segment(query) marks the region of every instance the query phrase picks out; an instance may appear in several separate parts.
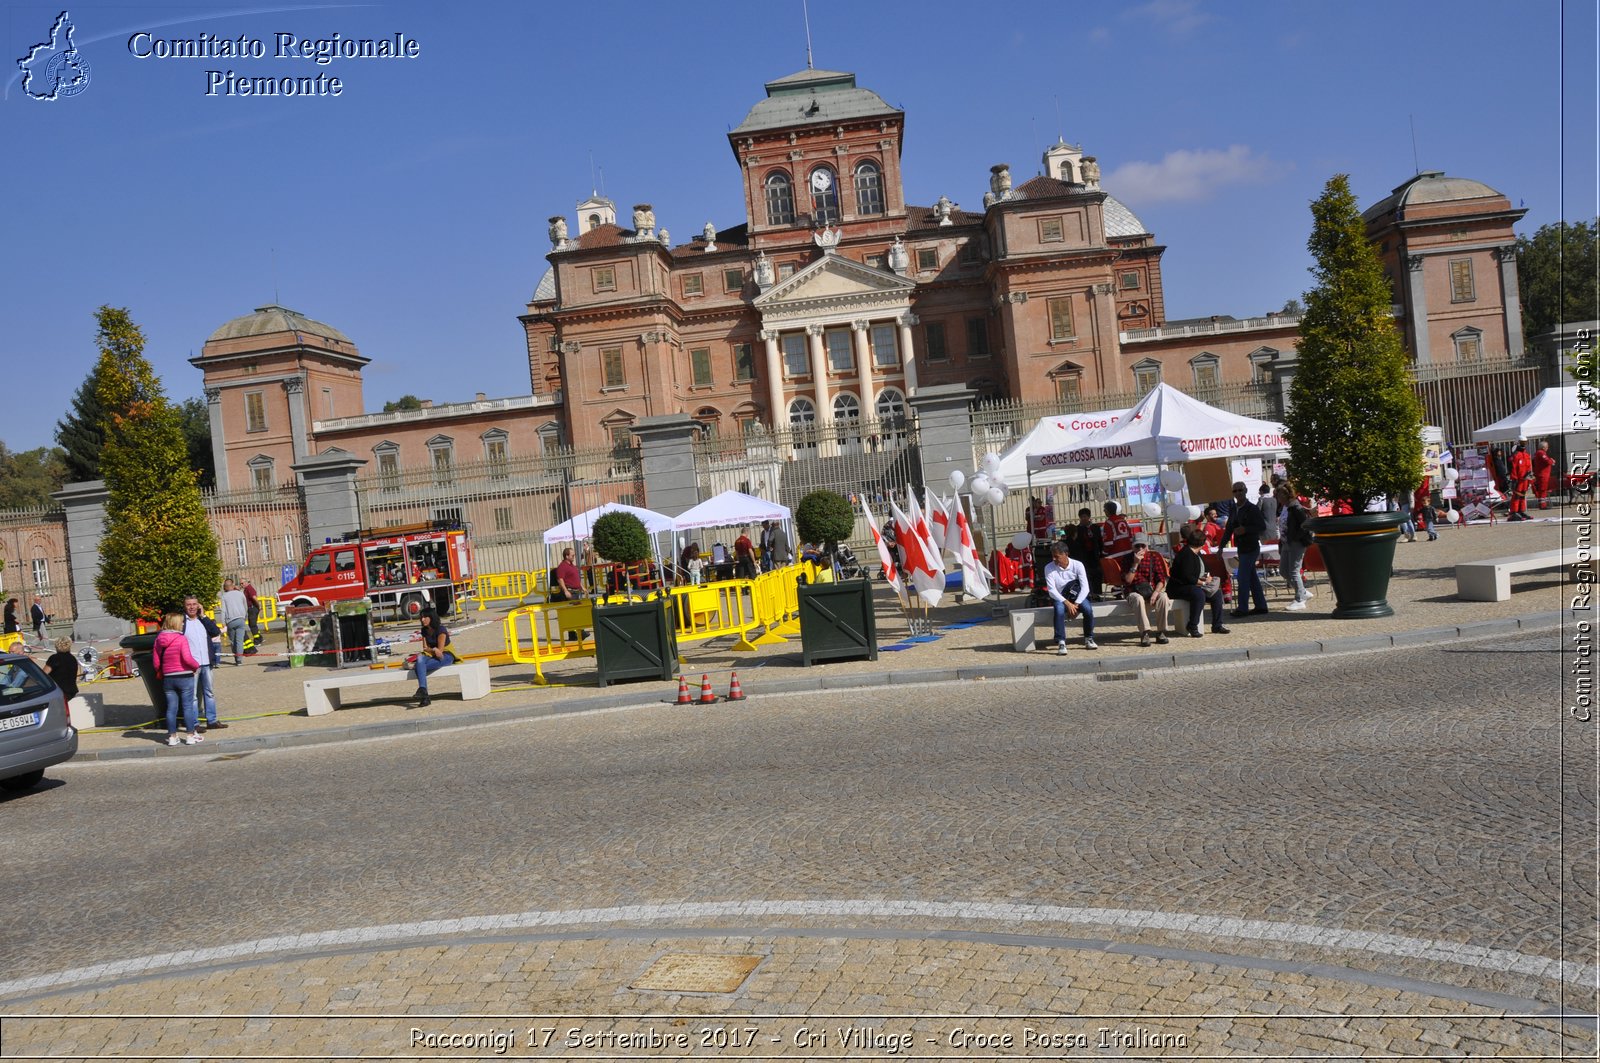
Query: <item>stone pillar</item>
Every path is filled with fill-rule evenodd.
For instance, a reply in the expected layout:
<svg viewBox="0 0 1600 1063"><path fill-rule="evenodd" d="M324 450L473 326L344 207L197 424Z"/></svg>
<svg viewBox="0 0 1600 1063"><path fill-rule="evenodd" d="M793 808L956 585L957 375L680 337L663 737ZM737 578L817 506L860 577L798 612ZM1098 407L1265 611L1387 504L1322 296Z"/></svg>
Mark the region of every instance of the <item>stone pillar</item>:
<svg viewBox="0 0 1600 1063"><path fill-rule="evenodd" d="M855 352L858 364L858 382L863 419L874 417L874 370L869 335L870 321L859 319L851 322Z"/></svg>
<svg viewBox="0 0 1600 1063"><path fill-rule="evenodd" d="M762 330L759 335L764 344L769 413L769 427L775 432L787 423L787 412L783 398L784 393L783 370L779 346L779 333L775 330Z"/></svg>
<svg viewBox="0 0 1600 1063"><path fill-rule="evenodd" d="M827 374L828 369L823 339L823 328L819 323L806 326L817 410L817 421L819 425L832 421L831 399Z"/></svg>
<svg viewBox="0 0 1600 1063"><path fill-rule="evenodd" d="M974 459L973 438L970 410L975 391L964 384L945 384L919 389L908 398L909 404L915 412L923 483L943 490L953 470L972 471Z"/></svg>
<svg viewBox="0 0 1600 1063"><path fill-rule="evenodd" d="M1419 255L1409 255L1406 260L1409 301L1407 309L1407 326L1417 366L1428 364L1432 361L1429 346L1428 310L1424 280L1424 257Z"/></svg>
<svg viewBox="0 0 1600 1063"><path fill-rule="evenodd" d="M641 466L648 508L676 517L701 501L693 447L698 431L697 423L684 413L642 418L632 426L633 435L640 441Z"/></svg>
<svg viewBox="0 0 1600 1063"><path fill-rule="evenodd" d="M1516 245L1508 245L1494 249L1499 262L1502 288L1502 301L1505 317L1505 334L1508 355L1515 360L1524 356L1524 336L1522 331L1520 293L1516 264Z"/></svg>
<svg viewBox="0 0 1600 1063"><path fill-rule="evenodd" d="M205 388L204 393L208 408L211 443L217 491L221 493L230 491L229 472L227 467L226 444L221 403L221 388Z"/></svg>
<svg viewBox="0 0 1600 1063"><path fill-rule="evenodd" d="M100 562L100 546L105 533L107 490L103 481L97 480L70 484L51 494L65 509L66 545L75 618L72 637L77 641L92 642L121 637L132 632L132 624L107 614L94 585Z"/></svg>
<svg viewBox="0 0 1600 1063"><path fill-rule="evenodd" d="M294 458L296 462L305 460L310 452L308 438L305 393L306 380L304 376L297 375L286 378L281 382L288 401L291 435Z"/></svg>
<svg viewBox="0 0 1600 1063"><path fill-rule="evenodd" d="M903 314L897 319L900 353L904 370L906 391L908 395L918 387L911 328L920 320L913 314L908 312Z"/></svg>
<svg viewBox="0 0 1600 1063"><path fill-rule="evenodd" d="M367 460L341 450L335 449L295 462L292 466L304 497L307 542L310 547L320 546L330 539L336 540L361 527L360 508L355 482L357 474Z"/></svg>

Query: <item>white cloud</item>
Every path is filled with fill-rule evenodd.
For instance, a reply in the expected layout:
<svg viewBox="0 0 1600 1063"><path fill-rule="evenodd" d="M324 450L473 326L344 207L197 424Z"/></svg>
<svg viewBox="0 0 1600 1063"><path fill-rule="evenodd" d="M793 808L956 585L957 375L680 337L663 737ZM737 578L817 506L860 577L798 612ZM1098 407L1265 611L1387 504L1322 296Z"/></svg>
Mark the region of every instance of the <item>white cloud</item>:
<svg viewBox="0 0 1600 1063"><path fill-rule="evenodd" d="M1151 0L1124 12L1128 18L1146 20L1173 34L1185 35L1205 24L1214 20L1214 16L1201 10L1198 0Z"/></svg>
<svg viewBox="0 0 1600 1063"><path fill-rule="evenodd" d="M1131 204L1141 205L1161 202L1205 200L1225 186L1267 182L1289 171L1292 167L1255 153L1246 145L1233 145L1225 149L1180 150L1169 153L1158 162L1131 162L1112 169L1103 182L1108 190Z"/></svg>

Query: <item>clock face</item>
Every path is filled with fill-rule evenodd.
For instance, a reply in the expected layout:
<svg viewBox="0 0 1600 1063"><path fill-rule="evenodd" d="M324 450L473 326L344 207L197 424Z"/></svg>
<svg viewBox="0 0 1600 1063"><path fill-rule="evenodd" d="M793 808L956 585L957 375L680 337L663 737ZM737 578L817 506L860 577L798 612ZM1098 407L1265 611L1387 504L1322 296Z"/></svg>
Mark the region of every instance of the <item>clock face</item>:
<svg viewBox="0 0 1600 1063"><path fill-rule="evenodd" d="M816 170L811 176L811 185L815 193L825 193L831 188L832 182L830 174L825 170Z"/></svg>

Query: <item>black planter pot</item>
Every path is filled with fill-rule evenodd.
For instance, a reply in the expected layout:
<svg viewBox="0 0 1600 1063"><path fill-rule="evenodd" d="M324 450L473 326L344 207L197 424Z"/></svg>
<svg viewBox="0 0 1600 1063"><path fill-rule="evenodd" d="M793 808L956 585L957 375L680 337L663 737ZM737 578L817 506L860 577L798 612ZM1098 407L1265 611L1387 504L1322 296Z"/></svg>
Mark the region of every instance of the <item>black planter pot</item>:
<svg viewBox="0 0 1600 1063"><path fill-rule="evenodd" d="M1364 619L1391 616L1395 612L1386 599L1402 517L1398 511L1311 518L1306 525L1315 535L1315 543L1323 558L1336 599L1332 617L1339 619Z"/></svg>
<svg viewBox="0 0 1600 1063"><path fill-rule="evenodd" d="M129 653L142 681L158 719L164 721L166 709L166 699L161 679L155 674L152 651L158 633L127 635L118 644Z"/></svg>
<svg viewBox="0 0 1600 1063"><path fill-rule="evenodd" d="M798 586L799 619L802 641L802 665L808 667L817 661L862 658L878 660L872 585L869 580L861 579Z"/></svg>
<svg viewBox="0 0 1600 1063"><path fill-rule="evenodd" d="M646 601L594 606L593 611L594 633L599 687L619 680L637 678L673 679L679 666L675 629L665 600L659 598Z"/></svg>

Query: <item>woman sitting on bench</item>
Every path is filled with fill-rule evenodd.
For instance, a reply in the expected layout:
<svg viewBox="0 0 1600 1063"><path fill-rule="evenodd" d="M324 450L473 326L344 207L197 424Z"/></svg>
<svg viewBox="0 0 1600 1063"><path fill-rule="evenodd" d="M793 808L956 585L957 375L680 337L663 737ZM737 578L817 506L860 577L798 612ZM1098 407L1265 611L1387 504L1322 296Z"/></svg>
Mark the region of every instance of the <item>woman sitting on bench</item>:
<svg viewBox="0 0 1600 1063"><path fill-rule="evenodd" d="M436 612L430 610L420 615L420 632L424 646L417 657L415 666L418 688L415 696L421 708L432 704L427 689L427 677L429 673L455 663L457 659L451 644L448 630L442 625Z"/></svg>

